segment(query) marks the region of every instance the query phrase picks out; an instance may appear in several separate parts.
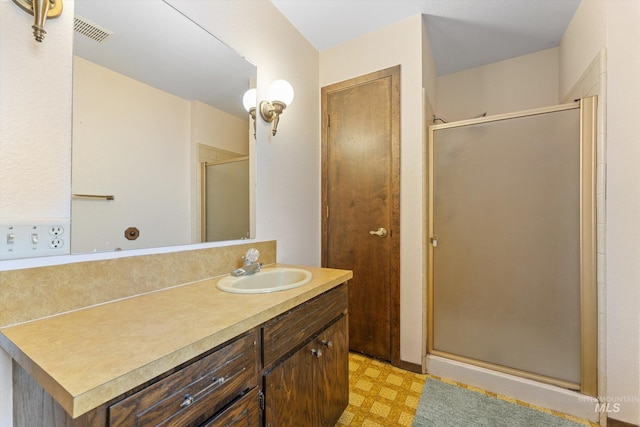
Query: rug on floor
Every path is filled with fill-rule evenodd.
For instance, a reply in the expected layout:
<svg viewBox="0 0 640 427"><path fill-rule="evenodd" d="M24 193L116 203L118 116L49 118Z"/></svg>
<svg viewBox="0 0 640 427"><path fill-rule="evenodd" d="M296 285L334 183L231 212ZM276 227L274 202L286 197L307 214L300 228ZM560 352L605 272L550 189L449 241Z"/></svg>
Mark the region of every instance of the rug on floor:
<svg viewBox="0 0 640 427"><path fill-rule="evenodd" d="M531 408L503 400L431 378L427 378L420 398L413 423L413 427L532 427L584 427L583 423L579 423Z"/></svg>

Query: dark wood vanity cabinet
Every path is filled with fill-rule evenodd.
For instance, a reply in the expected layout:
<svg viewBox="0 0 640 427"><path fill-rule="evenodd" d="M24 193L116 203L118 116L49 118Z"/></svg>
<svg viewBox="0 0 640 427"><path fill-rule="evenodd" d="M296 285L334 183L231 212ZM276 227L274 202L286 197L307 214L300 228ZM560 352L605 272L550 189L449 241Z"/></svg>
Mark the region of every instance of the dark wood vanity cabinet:
<svg viewBox="0 0 640 427"><path fill-rule="evenodd" d="M258 327L249 331L198 357L74 419L69 416L60 406L24 369L14 362L13 366L14 388L14 427L133 427L156 426L192 427L205 426L210 427L243 425L250 426L260 425L259 389L259 346Z"/></svg>
<svg viewBox="0 0 640 427"><path fill-rule="evenodd" d="M73 420L43 388L18 365L14 363L14 427L29 427L40 425L50 427L125 427L160 426L199 427L246 426L293 427L334 426L348 404L348 363L347 284L345 283L310 300L202 355Z"/></svg>
<svg viewBox="0 0 640 427"><path fill-rule="evenodd" d="M263 382L265 427L306 426L334 426L348 403L348 337L346 285L343 285L282 315L263 326L263 359L265 363Z"/></svg>
<svg viewBox="0 0 640 427"><path fill-rule="evenodd" d="M245 335L207 356L202 358L119 402L109 406L109 427L144 426L196 426L205 422L234 400L257 385L256 356L256 340L255 333Z"/></svg>
<svg viewBox="0 0 640 427"><path fill-rule="evenodd" d="M334 426L348 404L348 365L347 318L343 315L339 320L331 325L320 335L264 375L265 411L265 423L266 427L287 426Z"/></svg>

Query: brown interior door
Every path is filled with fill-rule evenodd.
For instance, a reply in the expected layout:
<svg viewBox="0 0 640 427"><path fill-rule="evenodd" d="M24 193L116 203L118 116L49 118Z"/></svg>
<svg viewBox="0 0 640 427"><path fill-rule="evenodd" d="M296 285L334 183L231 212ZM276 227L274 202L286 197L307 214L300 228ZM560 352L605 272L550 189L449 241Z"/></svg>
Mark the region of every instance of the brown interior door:
<svg viewBox="0 0 640 427"><path fill-rule="evenodd" d="M399 363L399 314L399 155L399 66L322 88L323 114L323 205L325 214L323 220L323 266L353 270L354 276L349 286L349 330L350 350Z"/></svg>

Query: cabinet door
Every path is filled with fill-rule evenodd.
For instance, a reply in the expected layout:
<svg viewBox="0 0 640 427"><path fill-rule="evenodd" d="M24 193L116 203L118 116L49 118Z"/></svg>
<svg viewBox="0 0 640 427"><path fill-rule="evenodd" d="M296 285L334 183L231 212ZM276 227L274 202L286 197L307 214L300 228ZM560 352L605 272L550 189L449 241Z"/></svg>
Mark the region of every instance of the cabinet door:
<svg viewBox="0 0 640 427"><path fill-rule="evenodd" d="M315 363L311 353L312 345L311 343L295 353L276 367L272 371L265 375L265 422L267 427L285 427L314 426L313 375Z"/></svg>
<svg viewBox="0 0 640 427"><path fill-rule="evenodd" d="M348 370L348 332L347 315L343 317L328 328L315 340L316 348L322 349L322 355L318 360L318 367L315 371L314 379L316 396L313 400L318 404L317 411L318 421L316 425L327 426L334 426L340 416L347 406L349 397Z"/></svg>
<svg viewBox="0 0 640 427"><path fill-rule="evenodd" d="M265 375L265 419L267 427L333 426L348 404L348 341L347 316L342 316L339 320L291 356Z"/></svg>

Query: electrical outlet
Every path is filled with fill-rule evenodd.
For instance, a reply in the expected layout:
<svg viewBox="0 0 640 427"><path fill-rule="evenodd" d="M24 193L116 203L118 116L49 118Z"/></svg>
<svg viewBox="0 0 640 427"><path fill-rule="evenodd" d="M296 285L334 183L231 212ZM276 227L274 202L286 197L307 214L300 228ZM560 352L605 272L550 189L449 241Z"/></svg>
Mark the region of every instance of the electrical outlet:
<svg viewBox="0 0 640 427"><path fill-rule="evenodd" d="M57 226L53 226L49 227L49 234L53 236L58 236L64 234L64 228L61 226L59 225L55 225Z"/></svg>
<svg viewBox="0 0 640 427"><path fill-rule="evenodd" d="M49 247L52 249L59 249L63 247L64 246L64 242L62 239L58 238L54 238L49 241Z"/></svg>
<svg viewBox="0 0 640 427"><path fill-rule="evenodd" d="M14 259L69 254L71 243L69 234L70 226L70 218L38 218L24 219L0 218L0 260L9 260Z"/></svg>

